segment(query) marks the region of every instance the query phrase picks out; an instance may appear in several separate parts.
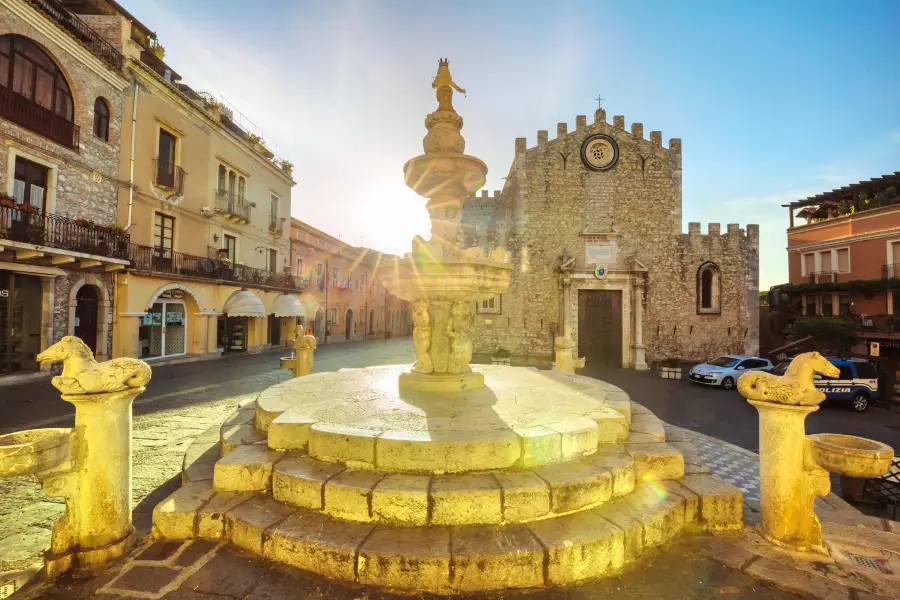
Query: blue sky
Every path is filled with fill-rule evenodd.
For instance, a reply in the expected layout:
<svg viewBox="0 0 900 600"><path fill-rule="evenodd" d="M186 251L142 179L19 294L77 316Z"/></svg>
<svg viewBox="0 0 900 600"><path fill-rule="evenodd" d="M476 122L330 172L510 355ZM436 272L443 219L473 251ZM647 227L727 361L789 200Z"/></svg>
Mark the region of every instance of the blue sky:
<svg viewBox="0 0 900 600"><path fill-rule="evenodd" d="M450 57L453 77L469 94L453 103L465 120L466 149L490 167L486 189L499 189L511 163L515 138L524 136L532 146L539 128L555 133L556 122L566 121L573 130L576 114L592 115L599 93L609 116L625 114L626 126L641 121L645 130L683 139L684 221L717 222L761 225L761 288L785 281L787 209L779 208L785 202L900 169L900 46L897 42L900 1L734 2L464 1L319 1L257 0L254 13L241 1L125 0L125 7L159 35L169 62L191 87L216 93L238 108L295 167L292 215L352 243L396 253L408 252L412 236L429 232L425 201L403 186L402 164L422 151L423 119L436 105L430 85L438 57Z"/></svg>

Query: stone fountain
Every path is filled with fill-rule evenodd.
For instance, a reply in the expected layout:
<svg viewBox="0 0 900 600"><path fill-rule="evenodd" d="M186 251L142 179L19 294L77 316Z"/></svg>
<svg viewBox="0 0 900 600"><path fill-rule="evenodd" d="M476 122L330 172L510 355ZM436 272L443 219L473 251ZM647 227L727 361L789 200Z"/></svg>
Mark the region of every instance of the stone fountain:
<svg viewBox="0 0 900 600"><path fill-rule="evenodd" d="M554 371L504 366L471 366L470 303L497 295L508 286L512 269L501 247L484 257L478 249L461 249L460 224L463 200L482 186L487 169L483 162L463 153L462 120L452 106L453 90L463 92L452 80L447 60L441 60L433 83L439 107L426 118L425 153L408 161L403 169L409 186L427 199L432 225L431 240L413 239L412 251L392 265L383 283L392 293L413 303L415 364L351 369L298 376L261 392L252 405L237 410L222 426L217 444L199 440L185 455L184 486L154 509L153 532L161 539L222 538L263 557L343 581L413 593L453 593L562 585L614 573L646 550L665 543L687 529L721 531L742 528L741 494L736 488L707 474L691 444L668 445L662 422L615 386L571 373L578 361L567 346L569 361ZM681 448L691 449L688 468Z"/></svg>

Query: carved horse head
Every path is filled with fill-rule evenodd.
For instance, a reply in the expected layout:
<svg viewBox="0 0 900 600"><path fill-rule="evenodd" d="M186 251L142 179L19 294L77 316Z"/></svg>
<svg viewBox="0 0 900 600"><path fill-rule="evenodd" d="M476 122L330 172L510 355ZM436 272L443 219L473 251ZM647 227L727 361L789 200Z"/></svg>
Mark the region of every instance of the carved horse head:
<svg viewBox="0 0 900 600"><path fill-rule="evenodd" d="M68 359L73 357L88 361L93 360L93 353L87 345L80 338L73 336L66 336L36 356L37 360L43 364L48 363L64 362Z"/></svg>
<svg viewBox="0 0 900 600"><path fill-rule="evenodd" d="M818 352L809 352L798 355L794 358L785 373L785 378L794 378L803 380L803 383L812 383L815 373L831 377L838 377L840 373L839 369L831 363Z"/></svg>

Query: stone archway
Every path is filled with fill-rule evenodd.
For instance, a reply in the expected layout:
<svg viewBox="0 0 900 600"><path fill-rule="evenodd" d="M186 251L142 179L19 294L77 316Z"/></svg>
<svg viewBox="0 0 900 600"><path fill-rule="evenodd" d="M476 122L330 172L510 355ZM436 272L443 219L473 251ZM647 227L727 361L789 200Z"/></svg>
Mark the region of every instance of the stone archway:
<svg viewBox="0 0 900 600"><path fill-rule="evenodd" d="M78 322L78 333L85 334L85 330L93 327L95 340L92 348L98 361L108 360L109 326L109 319L110 301L108 291L103 280L95 275L85 275L70 288L68 306L68 318L67 335L76 335L76 322ZM86 312L93 308L87 304L96 305L96 310L89 316ZM93 324L87 322L82 325L80 318L92 320ZM81 310L79 315L79 299L81 303ZM90 340L84 340L90 345ZM87 285L90 289L84 289Z"/></svg>

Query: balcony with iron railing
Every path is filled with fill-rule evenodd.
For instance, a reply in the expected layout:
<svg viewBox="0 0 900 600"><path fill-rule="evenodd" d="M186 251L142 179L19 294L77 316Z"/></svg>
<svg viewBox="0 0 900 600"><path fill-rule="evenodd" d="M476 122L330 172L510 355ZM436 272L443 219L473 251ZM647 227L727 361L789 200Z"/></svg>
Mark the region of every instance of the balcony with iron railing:
<svg viewBox="0 0 900 600"><path fill-rule="evenodd" d="M124 57L120 52L76 15L68 10L58 0L25 0L39 10L51 20L74 37L87 48L97 57L115 70L121 70L124 65Z"/></svg>
<svg viewBox="0 0 900 600"><path fill-rule="evenodd" d="M169 249L131 244L130 249L131 270L164 275L176 275L245 285L271 287L289 291L302 291L309 283L309 279L295 276L288 273L278 273L263 269L234 264L227 259L217 259L180 253Z"/></svg>
<svg viewBox="0 0 900 600"><path fill-rule="evenodd" d="M808 283L812 284L829 283L836 283L838 280L838 275L836 271L820 271L816 272L812 272L808 274Z"/></svg>
<svg viewBox="0 0 900 600"><path fill-rule="evenodd" d="M250 204L245 198L232 191L224 189L214 189L215 199L215 211L223 215L226 220L242 223L248 223L250 219Z"/></svg>
<svg viewBox="0 0 900 600"><path fill-rule="evenodd" d="M273 236L277 237L281 237L283 235L284 225L286 221L286 217L279 217L272 215L269 221L269 232L273 234Z"/></svg>
<svg viewBox="0 0 900 600"><path fill-rule="evenodd" d="M112 259L127 260L129 252L129 235L125 232L98 225L79 219L73 219L46 212L36 207L22 204L9 205L15 202L7 198L0 198L0 247L4 240L42 247L27 254L31 258L41 258L41 253L54 254L51 249L56 249ZM54 260L54 264L64 264L69 260ZM16 255L25 256L26 250L20 249Z"/></svg>
<svg viewBox="0 0 900 600"><path fill-rule="evenodd" d="M895 263L893 264L887 264L883 265L883 279L887 279L900 278L900 263Z"/></svg>
<svg viewBox="0 0 900 600"><path fill-rule="evenodd" d="M184 191L184 183L186 175L185 171L180 166L167 162L155 158L153 162L154 174L154 178L153 182L155 186L172 191L176 195L183 195Z"/></svg>
<svg viewBox="0 0 900 600"><path fill-rule="evenodd" d="M72 122L48 109L4 86L0 86L0 117L8 120L55 142L67 148L78 151L79 145L79 127Z"/></svg>

